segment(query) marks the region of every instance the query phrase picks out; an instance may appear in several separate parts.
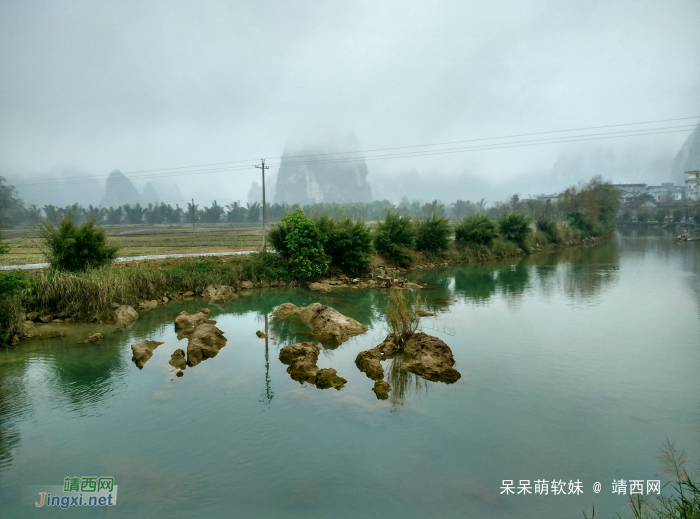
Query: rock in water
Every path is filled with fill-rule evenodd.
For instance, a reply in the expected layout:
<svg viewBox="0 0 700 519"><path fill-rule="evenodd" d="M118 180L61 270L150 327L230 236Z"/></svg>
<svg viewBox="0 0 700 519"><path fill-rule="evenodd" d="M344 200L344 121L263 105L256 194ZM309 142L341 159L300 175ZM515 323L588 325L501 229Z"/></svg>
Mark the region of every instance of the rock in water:
<svg viewBox="0 0 700 519"><path fill-rule="evenodd" d="M397 353L399 349L393 334L389 334L383 342L374 348L359 353L356 358L355 362L359 370L367 375L370 379L377 380L382 380L384 377L384 370L380 361L389 356Z"/></svg>
<svg viewBox="0 0 700 519"><path fill-rule="evenodd" d="M169 363L172 366L178 369L182 370L186 369L187 361L186 363L185 352L181 349L177 349L171 356Z"/></svg>
<svg viewBox="0 0 700 519"><path fill-rule="evenodd" d="M389 393L391 386L388 382L381 380L376 381L372 390L376 395L378 399L384 400L388 399Z"/></svg>
<svg viewBox="0 0 700 519"><path fill-rule="evenodd" d="M223 332L212 324L207 322L199 324L189 336L189 341L187 351L187 365L191 367L196 365L208 358L212 358L216 356L221 348L226 345L227 339L223 336Z"/></svg>
<svg viewBox="0 0 700 519"><path fill-rule="evenodd" d="M452 367L455 362L452 352L448 345L439 339L421 332L409 337L401 350L393 334L389 334L382 343L371 349L358 353L355 362L359 370L363 372L372 380L381 381L384 377L384 371L381 361L389 357L400 353L404 355L404 360L400 369L412 372L430 381L453 383L461 378L461 374Z"/></svg>
<svg viewBox="0 0 700 519"><path fill-rule="evenodd" d="M452 367L455 361L450 347L438 338L422 333L416 333L407 340L404 346L404 352L411 359L403 363L402 368L421 376L427 380L448 383L456 382L462 375Z"/></svg>
<svg viewBox="0 0 700 519"><path fill-rule="evenodd" d="M318 303L314 303L306 307L297 307L290 303L284 303L271 314L278 318L287 318L291 316L297 316L308 326L312 329L313 334L317 336L321 341L333 341L339 343L345 342L351 337L365 332L369 329L357 321L346 316L332 308Z"/></svg>
<svg viewBox="0 0 700 519"><path fill-rule="evenodd" d="M133 354L132 360L140 370L143 366L150 358L153 354L153 350L158 346L164 343L161 342L152 341L145 341L138 343L131 346Z"/></svg>
<svg viewBox="0 0 700 519"><path fill-rule="evenodd" d="M196 327L203 323L216 324L216 321L208 319L205 313L201 312L201 311L194 314L190 314L183 310L177 317L175 321L175 327L180 330L178 333L178 340L192 333Z"/></svg>
<svg viewBox="0 0 700 519"><path fill-rule="evenodd" d="M114 316L116 323L118 327L123 327L138 319L139 315L134 308L128 305L121 305L114 310Z"/></svg>
<svg viewBox="0 0 700 519"><path fill-rule="evenodd" d="M278 173L275 192L275 202L291 204L360 202L371 202L371 189L367 181L368 169L361 153L359 142L353 133L331 137L326 134L315 142L291 142L287 144L281 158L281 163ZM319 163L299 161L295 156L304 155L311 155L352 151L353 160L348 162Z"/></svg>
<svg viewBox="0 0 700 519"><path fill-rule="evenodd" d="M208 285L202 293L202 297L210 304L224 304L238 298L238 295L234 292L230 286L214 285Z"/></svg>
<svg viewBox="0 0 700 519"><path fill-rule="evenodd" d="M102 340L104 336L100 333L96 333L91 335L82 343L88 344L97 342Z"/></svg>
<svg viewBox="0 0 700 519"><path fill-rule="evenodd" d="M259 338L267 338L267 334L259 330L257 331L256 332L256 336Z"/></svg>
<svg viewBox="0 0 700 519"><path fill-rule="evenodd" d="M316 364L321 349L314 342L305 342L290 345L281 349L279 357L281 362L290 366L286 369L292 379L301 383L306 382L312 384L321 389L333 387L338 390L343 387L347 380L338 376L336 370L331 368L320 369Z"/></svg>

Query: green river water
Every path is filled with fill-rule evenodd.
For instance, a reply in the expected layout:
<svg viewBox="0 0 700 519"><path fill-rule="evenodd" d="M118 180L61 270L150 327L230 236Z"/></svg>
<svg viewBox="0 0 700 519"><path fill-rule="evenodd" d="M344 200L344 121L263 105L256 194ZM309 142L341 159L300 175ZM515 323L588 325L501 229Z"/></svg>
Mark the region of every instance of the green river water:
<svg viewBox="0 0 700 519"><path fill-rule="evenodd" d="M596 518L627 517L626 497L611 494L613 479L665 480L656 453L668 437L697 461L700 452L700 242L677 244L672 233L627 231L597 246L536 255L512 261L417 272L410 276L432 285L421 294L437 317L424 320L423 329L451 345L462 379L451 385L427 382L412 376L390 375L395 391L388 401L378 401L371 389L373 383L353 365L357 353L376 345L385 337L386 292L349 290L326 294L300 289L255 291L211 312L229 342L218 355L176 377L167 362L175 348L186 348L186 340L178 341L172 324L179 311L202 308L202 300L168 305L144 313L130 328L107 335L100 345L77 344L95 329L81 324L63 339L24 342L14 350L0 352L0 517L47 517L428 518L582 518L581 509L596 508ZM348 382L344 390L322 390L292 381L277 357L281 346L312 339L301 324L269 319L270 341L256 338L255 331L265 329L266 314L287 300L301 306L318 300L367 325L370 331L337 347L326 344L317 365L335 368ZM19 499L30 485L63 485L64 477L112 476L119 487L115 507L38 508ZM501 495L502 480L582 481L582 495ZM130 344L147 339L163 341L141 371L132 363ZM601 493L593 493L594 482L601 482Z"/></svg>

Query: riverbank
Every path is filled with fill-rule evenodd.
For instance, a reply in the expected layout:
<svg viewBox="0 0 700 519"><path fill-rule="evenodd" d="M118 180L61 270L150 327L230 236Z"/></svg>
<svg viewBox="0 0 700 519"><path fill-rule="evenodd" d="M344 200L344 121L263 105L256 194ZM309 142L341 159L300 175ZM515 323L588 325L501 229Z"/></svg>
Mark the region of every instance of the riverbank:
<svg viewBox="0 0 700 519"><path fill-rule="evenodd" d="M337 271L331 271L321 278L310 282L300 283L287 277L283 262L277 255L258 253L241 256L194 258L175 258L114 264L108 268L81 273L72 273L48 269L29 272L27 276L29 287L23 293L3 302L2 312L10 344L14 345L33 335L30 322L59 325L81 322L86 323L107 324L115 322L115 308L122 306L132 307L137 313L171 302L201 296L207 286L230 286L234 293L255 288L269 288L305 285L312 289L327 292L339 288L393 288L420 289L420 285L408 281L403 275L411 271L490 261L568 248L592 245L606 238L602 237L571 240L557 244L533 243L527 251L510 242L500 241L489 247L454 248L439 257L431 257L414 252L415 264L402 269L379 255L373 255L371 269L363 276L354 278Z"/></svg>

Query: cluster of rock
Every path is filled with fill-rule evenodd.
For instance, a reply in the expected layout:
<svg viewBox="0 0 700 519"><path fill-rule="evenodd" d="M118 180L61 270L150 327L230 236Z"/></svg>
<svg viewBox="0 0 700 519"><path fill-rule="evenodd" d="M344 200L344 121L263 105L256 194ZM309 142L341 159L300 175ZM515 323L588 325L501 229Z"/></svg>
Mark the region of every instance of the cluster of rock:
<svg viewBox="0 0 700 519"><path fill-rule="evenodd" d="M438 338L422 333L415 333L400 345L393 334L389 334L382 343L371 349L359 353L355 361L357 367L375 382L373 389L378 399L387 399L391 388L390 384L383 380L385 374L381 361L400 354L405 358L400 369L411 372L429 381L452 383L458 380L462 375L453 367L455 361L450 347ZM316 302L306 307L298 307L291 303L283 303L272 314L275 318L282 319L293 317L298 318L310 328L313 334L321 340L333 340L341 344L352 336L367 332L367 327L330 307ZM341 388L346 382L331 368L321 369L316 365L320 349L314 342L305 342L289 345L280 351L280 361L289 365L287 371L293 379L302 382L308 382L322 388L329 387ZM435 315L424 311L422 315Z"/></svg>
<svg viewBox="0 0 700 519"><path fill-rule="evenodd" d="M389 288L412 289L421 289L423 286L398 275L401 272L405 272L405 269L399 269L380 267L369 273L368 277L357 278L353 278L343 275L334 276L308 284L309 289L325 292L329 292L334 289L341 288L353 288L357 289L372 288Z"/></svg>
<svg viewBox="0 0 700 519"><path fill-rule="evenodd" d="M450 347L438 338L420 332L414 334L401 345L393 334L389 334L382 343L371 349L359 353L355 361L359 370L363 372L371 379L376 381L373 390L379 399L387 399L391 385L384 381L384 371L381 361L399 354L404 355L404 361L399 369L411 372L427 380L436 382L453 383L460 379L461 375L453 366L455 361Z"/></svg>
<svg viewBox="0 0 700 519"><path fill-rule="evenodd" d="M339 390L343 387L347 380L337 375L336 369L328 368L321 369L317 365L320 349L314 342L304 342L290 345L281 349L279 357L280 361L288 365L287 371L290 375L292 379L302 383L307 382L314 385L318 388L323 389L334 387L335 389Z"/></svg>
<svg viewBox="0 0 700 519"><path fill-rule="evenodd" d="M181 349L176 349L168 363L175 368L178 377L182 376L187 366L192 367L199 364L206 359L215 357L221 348L226 345L227 340L224 336L222 331L215 326L216 321L208 319L209 309L205 308L191 314L182 310L175 320L175 326L178 331L178 339L188 338L187 352ZM153 341L143 341L131 346L133 354L132 360L140 370L151 357L154 349L164 343Z"/></svg>
<svg viewBox="0 0 700 519"><path fill-rule="evenodd" d="M298 307L291 303L284 303L271 313L273 317L284 319L291 317L298 317L305 324L311 328L313 334L322 341L329 341L340 343L347 341L351 337L365 332L369 329L357 321L342 314L331 307L318 303L314 303L306 307Z"/></svg>

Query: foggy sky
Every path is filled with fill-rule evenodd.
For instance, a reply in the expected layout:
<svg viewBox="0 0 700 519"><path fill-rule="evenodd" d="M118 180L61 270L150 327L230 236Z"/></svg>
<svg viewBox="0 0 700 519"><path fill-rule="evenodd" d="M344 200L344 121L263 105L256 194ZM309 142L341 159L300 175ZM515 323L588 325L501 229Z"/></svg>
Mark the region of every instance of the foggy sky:
<svg viewBox="0 0 700 519"><path fill-rule="evenodd" d="M280 156L288 140L326 131L353 131L364 149L389 147L700 115L700 3L696 1L519 1L507 2L423 1L325 1L185 2L99 1L42 2L0 0L0 174L18 183L64 169L103 178L115 168L123 172ZM367 162L374 197L472 199L549 191L599 173L613 180L668 180L670 163L688 133ZM176 178L183 196L226 203L246 199L252 181L259 181L259 170Z"/></svg>

